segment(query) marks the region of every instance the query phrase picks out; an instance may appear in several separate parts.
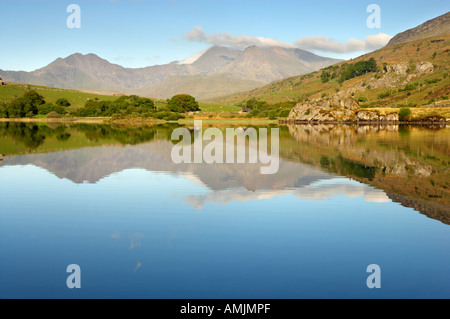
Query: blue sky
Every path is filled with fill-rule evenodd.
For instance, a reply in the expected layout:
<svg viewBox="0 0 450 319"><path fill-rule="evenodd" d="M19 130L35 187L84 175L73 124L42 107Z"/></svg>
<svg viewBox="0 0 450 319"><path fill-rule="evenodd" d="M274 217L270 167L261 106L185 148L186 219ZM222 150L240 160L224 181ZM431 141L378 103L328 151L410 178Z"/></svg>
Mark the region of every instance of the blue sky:
<svg viewBox="0 0 450 319"><path fill-rule="evenodd" d="M34 1L13 0L0 2L1 31L0 69L30 71L44 66L59 57L65 57L76 52L85 54L94 53L111 62L128 67L142 67L182 60L217 43L239 47L255 42L265 44L272 43L303 48L322 55L346 59L362 55L365 49L357 49L366 44L367 37L374 36L375 40L387 35L391 36L450 11L450 3L446 0L379 0L308 1L298 0L238 0L94 0L86 1L78 0L64 1L60 0ZM67 6L73 3L81 7L81 28L68 28L66 22L69 15L66 11ZM371 4L377 4L381 9L381 28L368 28L366 21L370 14L365 9Z"/></svg>

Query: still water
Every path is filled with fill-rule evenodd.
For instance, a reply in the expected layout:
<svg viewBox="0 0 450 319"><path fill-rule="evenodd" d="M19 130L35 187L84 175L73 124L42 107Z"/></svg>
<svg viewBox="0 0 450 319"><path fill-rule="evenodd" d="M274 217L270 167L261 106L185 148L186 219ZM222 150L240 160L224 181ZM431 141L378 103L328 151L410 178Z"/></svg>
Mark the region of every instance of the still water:
<svg viewBox="0 0 450 319"><path fill-rule="evenodd" d="M235 298L279 298L288 299L311 298L450 298L450 128L322 126L280 126L280 161L278 173L271 175L260 175L260 164L175 164L171 158L172 143L170 136L176 125L132 128L82 124L60 125L1 123L0 128L0 154L4 154L0 168L0 298ZM66 267L76 263L81 269L81 289L68 289ZM379 264L381 288L369 289L367 266Z"/></svg>

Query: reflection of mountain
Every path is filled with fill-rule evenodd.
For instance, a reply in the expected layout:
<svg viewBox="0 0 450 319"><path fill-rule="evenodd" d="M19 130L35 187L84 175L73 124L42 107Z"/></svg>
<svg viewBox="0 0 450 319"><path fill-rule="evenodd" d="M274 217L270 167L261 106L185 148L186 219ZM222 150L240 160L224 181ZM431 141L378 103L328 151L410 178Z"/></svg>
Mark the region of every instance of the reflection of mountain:
<svg viewBox="0 0 450 319"><path fill-rule="evenodd" d="M335 180L335 175L344 176L382 190L393 200L445 223L449 223L450 191L449 147L450 139L450 130L400 127L311 125L299 125L280 128L280 168L276 175L260 175L260 164L174 164L171 158L172 143L168 139L175 126L133 127L113 127L106 125L77 125L52 128L45 125L0 125L0 153L6 153L2 165L22 165L31 164L45 168L59 177L69 179L76 183L88 182L95 183L106 176L131 168L139 168L182 175L206 185L214 193L205 195L187 198L191 205L201 208L207 201L226 203L231 200L246 200L279 196L289 194L297 196L304 200L320 200L336 193L366 197L366 201L381 202L387 200L384 193L375 193L349 185L312 187L320 181Z"/></svg>
<svg viewBox="0 0 450 319"><path fill-rule="evenodd" d="M182 164L178 165L173 162L170 155L173 144L167 141L157 141L157 142L141 144L136 146L113 146L93 148L86 148L74 150L41 154L37 154L9 157L5 159L3 165L24 165L31 164L45 168L59 177L69 179L76 183L88 182L94 183L108 175L127 169L138 168L154 171L164 171L195 176L204 184L213 190L221 190L239 187L244 187L248 190L253 191L264 189L271 189L271 190L300 187L322 179L334 178L333 176L311 166L297 163L287 162L280 163L280 168L277 174L271 175L260 175L260 164Z"/></svg>
<svg viewBox="0 0 450 319"><path fill-rule="evenodd" d="M201 209L208 203L223 205L231 203L273 198L281 196L292 195L306 201L318 201L330 199L334 195L345 195L350 198L362 197L368 202L376 202L380 203L389 201L387 195L382 191L357 182L339 178L322 170L309 165L281 160L278 173L271 175L260 175L260 164L174 164L170 157L173 144L167 141L157 141L133 146L109 146L36 154L8 157L4 165L33 165L41 167L61 178L66 178L76 183L82 183L86 182L95 183L108 176L128 169L139 168L151 171L170 172L206 186L210 191L205 193L188 195L185 199L188 204L197 209Z"/></svg>

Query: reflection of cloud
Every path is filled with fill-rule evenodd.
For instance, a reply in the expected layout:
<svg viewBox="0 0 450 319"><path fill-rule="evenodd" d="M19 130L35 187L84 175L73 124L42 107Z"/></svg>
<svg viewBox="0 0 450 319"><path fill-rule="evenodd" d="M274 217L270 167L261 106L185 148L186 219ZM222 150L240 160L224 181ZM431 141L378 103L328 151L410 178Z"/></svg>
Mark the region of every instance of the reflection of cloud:
<svg viewBox="0 0 450 319"><path fill-rule="evenodd" d="M137 264L134 270L135 273L142 265L143 264L139 261L137 261Z"/></svg>
<svg viewBox="0 0 450 319"><path fill-rule="evenodd" d="M117 231L111 234L111 238L115 239L119 239L120 237L120 233L121 235L120 231Z"/></svg>
<svg viewBox="0 0 450 319"><path fill-rule="evenodd" d="M366 202L372 202L381 203L390 201L386 194L383 191L375 189L363 184L355 184L332 184L324 185L319 187L315 186L308 186L295 191L293 194L303 200L316 201L329 200L333 195L337 195L341 194L345 195L350 198L364 197Z"/></svg>
<svg viewBox="0 0 450 319"><path fill-rule="evenodd" d="M244 202L257 199L268 199L276 197L290 192L288 190L270 191L261 191L253 192L249 191L244 188L239 188L237 189L233 189L217 191L210 193L206 195L193 195L186 198L187 202L196 209L202 209L205 204L209 202L219 205L226 205L232 202Z"/></svg>
<svg viewBox="0 0 450 319"><path fill-rule="evenodd" d="M361 183L354 181L342 179L335 179L328 181L319 181L306 186L294 189L257 191L253 192L249 191L243 188L232 189L212 192L205 195L192 195L187 197L186 202L196 209L202 209L208 203L212 203L218 205L226 205L232 202L244 202L257 199L268 199L291 194L303 200L316 201L330 200L333 195L345 195L350 198L354 198L363 197L366 202L379 203L390 202L389 198L382 190L376 189Z"/></svg>
<svg viewBox="0 0 450 319"><path fill-rule="evenodd" d="M131 242L129 248L130 250L140 246L140 238L141 240L144 236L145 235L138 233L136 233L131 236Z"/></svg>

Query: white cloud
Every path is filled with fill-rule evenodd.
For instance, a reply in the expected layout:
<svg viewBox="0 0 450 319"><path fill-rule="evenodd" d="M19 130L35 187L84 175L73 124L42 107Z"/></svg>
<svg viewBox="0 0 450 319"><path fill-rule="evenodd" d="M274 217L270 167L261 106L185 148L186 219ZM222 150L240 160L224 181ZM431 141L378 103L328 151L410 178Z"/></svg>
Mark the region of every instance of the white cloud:
<svg viewBox="0 0 450 319"><path fill-rule="evenodd" d="M294 42L296 46L305 50L313 51L317 51L339 53L348 53L360 51L370 51L374 50L379 49L386 45L392 37L384 33L380 33L377 35L371 35L365 38L365 41L354 39L353 38L344 43L338 42L334 39L321 36L304 37Z"/></svg>
<svg viewBox="0 0 450 319"><path fill-rule="evenodd" d="M371 35L367 37L366 38L366 50L376 50L386 45L392 38L393 37L389 35L384 33L380 33L377 35Z"/></svg>
<svg viewBox="0 0 450 319"><path fill-rule="evenodd" d="M201 42L219 46L228 46L239 49L244 49L250 46L255 45L261 47L273 47L271 46L290 47L296 47L292 44L269 38L259 37L245 36L247 35L234 36L228 33L216 33L209 35L205 33L201 26L196 26L190 31L185 36L186 40L193 42Z"/></svg>
<svg viewBox="0 0 450 319"><path fill-rule="evenodd" d="M235 36L228 33L220 33L206 34L201 26L196 26L185 35L185 39L192 42L197 42L206 43L212 45L232 47L238 49L244 49L250 46L255 45L262 48L277 46L285 48L298 48L310 51L316 51L338 53L348 53L364 51L370 51L378 49L384 46L392 37L384 33L380 33L376 35L367 36L364 41L356 39L349 39L346 43L339 42L334 39L321 36L303 37L293 43L288 43L271 38L255 37L244 35Z"/></svg>

